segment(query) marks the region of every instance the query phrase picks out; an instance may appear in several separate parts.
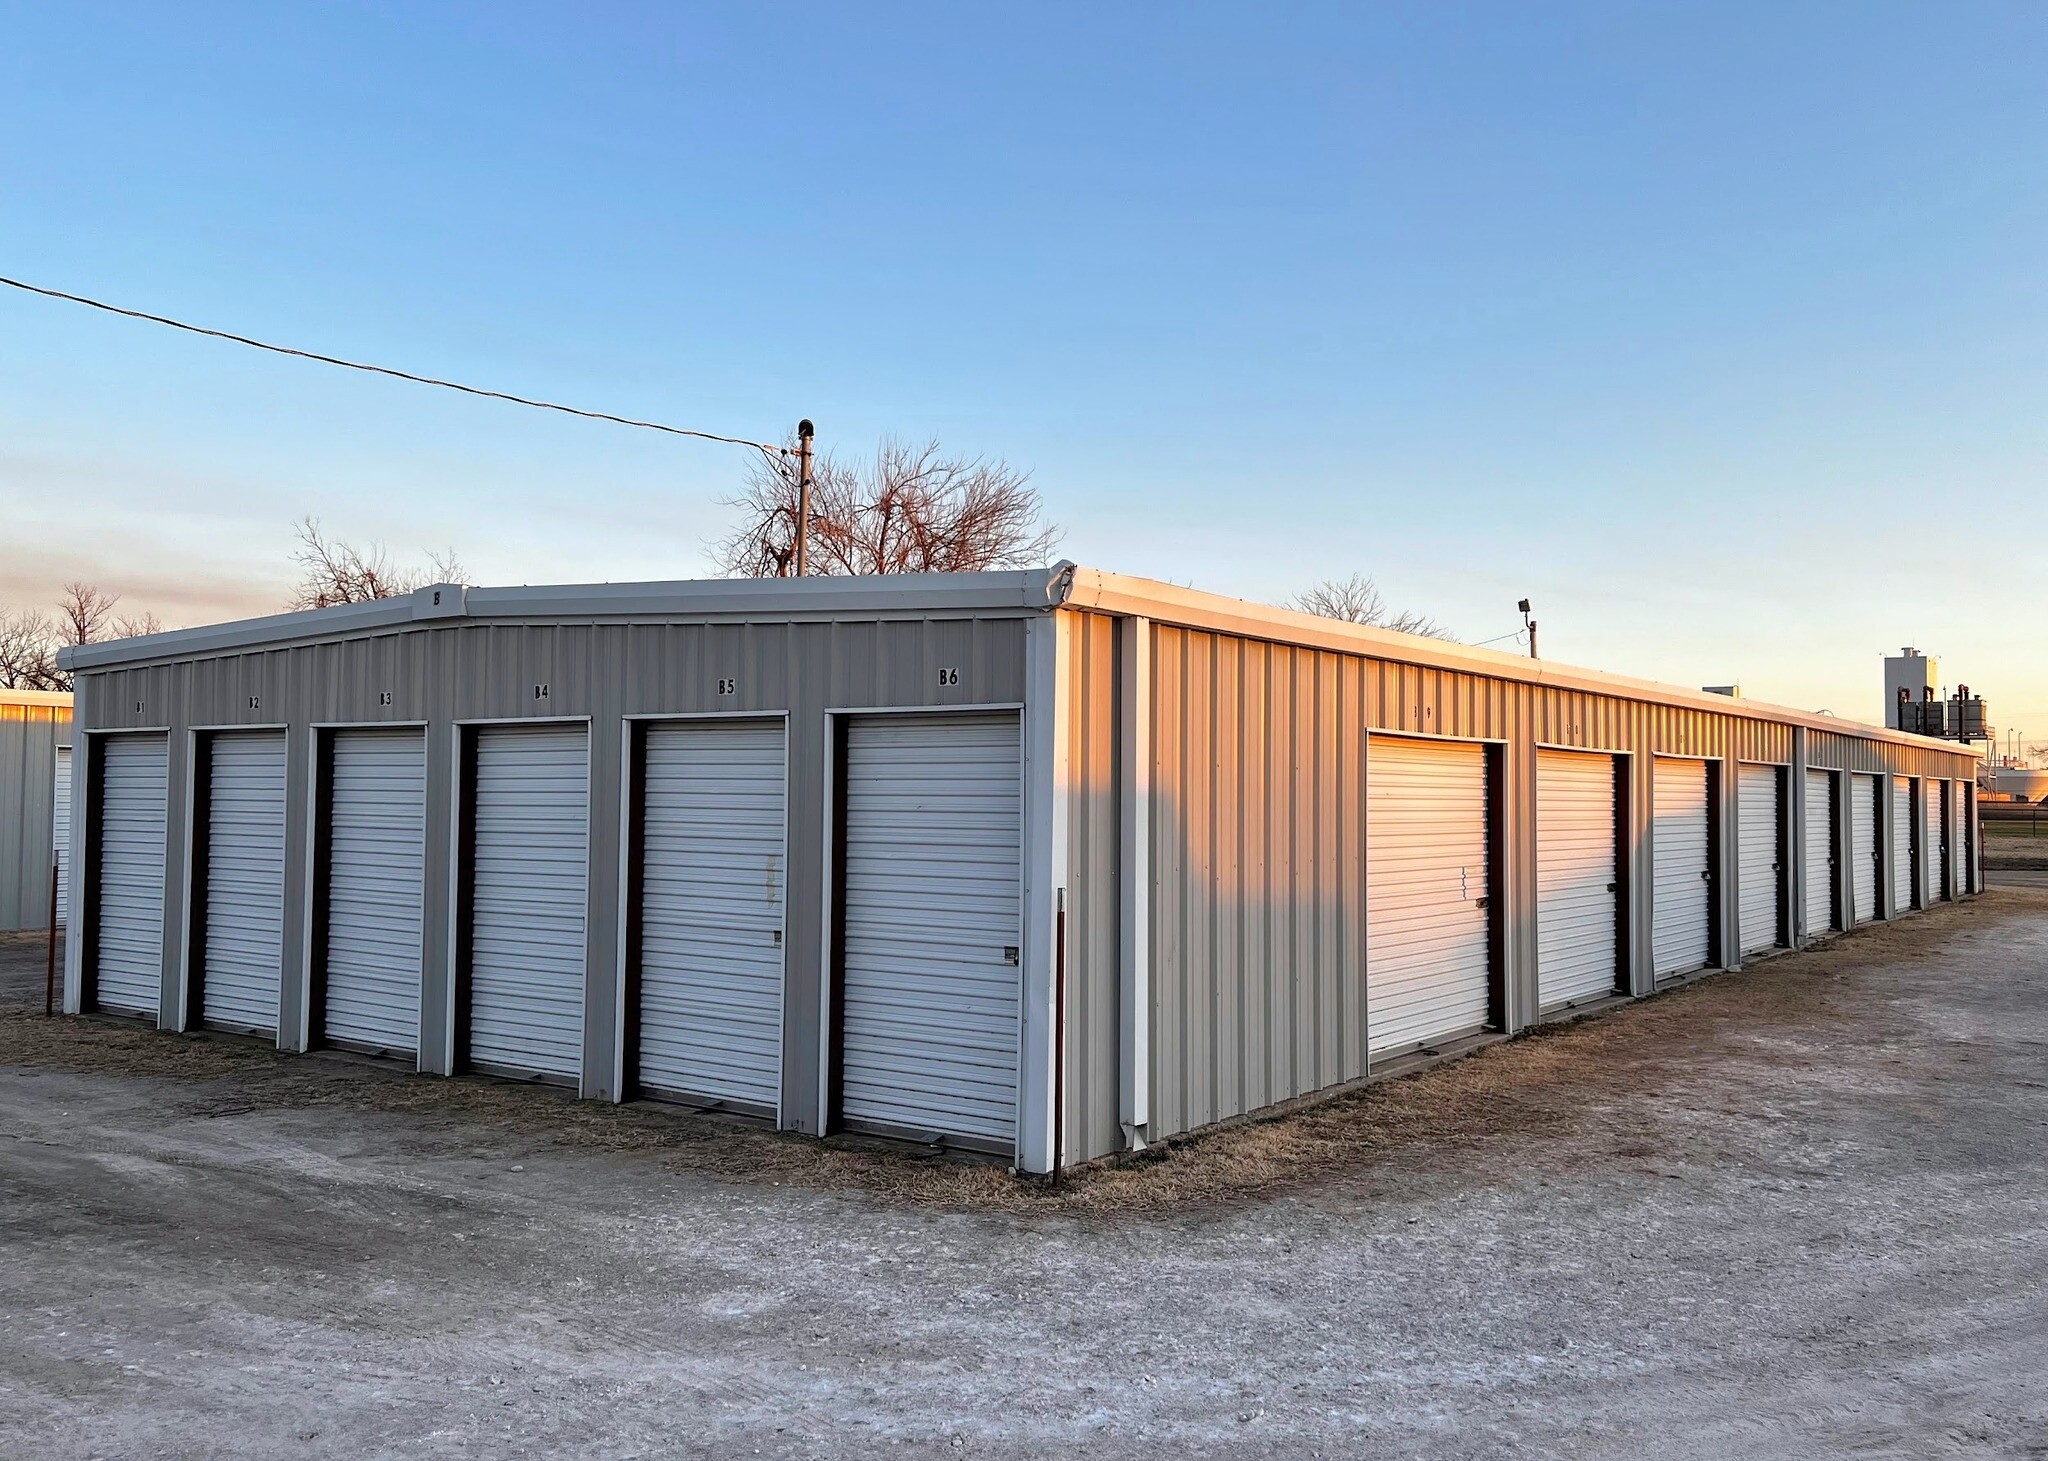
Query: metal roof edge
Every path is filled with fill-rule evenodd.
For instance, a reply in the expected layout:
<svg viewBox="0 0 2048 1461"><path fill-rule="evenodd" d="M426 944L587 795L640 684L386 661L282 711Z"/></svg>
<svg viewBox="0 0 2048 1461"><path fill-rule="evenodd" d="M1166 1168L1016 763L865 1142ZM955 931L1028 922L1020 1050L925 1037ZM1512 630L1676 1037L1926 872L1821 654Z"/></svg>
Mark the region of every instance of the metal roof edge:
<svg viewBox="0 0 2048 1461"><path fill-rule="evenodd" d="M71 692L0 688L0 704L42 707L72 707L74 698Z"/></svg>
<svg viewBox="0 0 2048 1461"><path fill-rule="evenodd" d="M428 585L413 594L370 602L299 611L71 647L59 653L61 668L89 672L145 662L291 645L374 629L466 619L596 619L787 615L805 617L874 612L1014 611L1020 614L1053 610L1063 599L1073 566L1063 563L1040 569L860 576L817 576L806 579L714 579L642 583L477 587L449 584Z"/></svg>
<svg viewBox="0 0 2048 1461"><path fill-rule="evenodd" d="M1222 631L1247 637L1353 653L1393 662L1479 674L1517 682L1680 706L1871 739L1923 750L1939 750L1983 760L1983 753L1965 744L1941 741L1859 721L1764 702L1737 699L1688 688L1343 621L1101 570L1078 568L1065 607L1147 617L1181 627Z"/></svg>

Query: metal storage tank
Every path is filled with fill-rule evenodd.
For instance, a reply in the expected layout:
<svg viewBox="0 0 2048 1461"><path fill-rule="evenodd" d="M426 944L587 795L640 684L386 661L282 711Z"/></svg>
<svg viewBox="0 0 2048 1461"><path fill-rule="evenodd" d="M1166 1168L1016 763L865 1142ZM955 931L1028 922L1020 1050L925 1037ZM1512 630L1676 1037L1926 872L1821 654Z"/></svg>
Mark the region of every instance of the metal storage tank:
<svg viewBox="0 0 2048 1461"><path fill-rule="evenodd" d="M656 1097L817 1135L841 1129L994 1154L1032 1173L1129 1150L1376 1077L1598 1002L1818 936L1852 900L1848 779L1968 783L1975 755L1876 727L1356 626L1064 565L1035 572L499 589L437 585L403 598L74 650L81 737L66 1004L258 1031L290 1051L327 1043L383 1053L435 1074L467 1069L572 1085L589 1100ZM1957 794L1934 812L1960 890L1969 804Z"/></svg>
<svg viewBox="0 0 2048 1461"><path fill-rule="evenodd" d="M67 693L0 689L0 932L47 928L50 920L53 867L70 828L59 825L66 804L58 795L58 779L69 771L60 759L68 756L72 733L73 697Z"/></svg>

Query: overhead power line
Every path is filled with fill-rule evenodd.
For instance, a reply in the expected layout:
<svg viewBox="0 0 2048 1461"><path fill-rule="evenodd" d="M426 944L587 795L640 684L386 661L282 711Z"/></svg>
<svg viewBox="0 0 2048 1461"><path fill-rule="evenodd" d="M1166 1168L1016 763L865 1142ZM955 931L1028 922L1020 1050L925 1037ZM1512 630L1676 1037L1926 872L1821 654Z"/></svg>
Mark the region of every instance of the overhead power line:
<svg viewBox="0 0 2048 1461"><path fill-rule="evenodd" d="M285 356L318 362L541 410L673 435L753 448L767 455L772 462L786 453L786 449L773 444L569 406L486 389L391 368L283 346L142 311L121 307L91 298L0 276L0 284L37 295L79 304L114 315L154 323L196 335L218 339Z"/></svg>

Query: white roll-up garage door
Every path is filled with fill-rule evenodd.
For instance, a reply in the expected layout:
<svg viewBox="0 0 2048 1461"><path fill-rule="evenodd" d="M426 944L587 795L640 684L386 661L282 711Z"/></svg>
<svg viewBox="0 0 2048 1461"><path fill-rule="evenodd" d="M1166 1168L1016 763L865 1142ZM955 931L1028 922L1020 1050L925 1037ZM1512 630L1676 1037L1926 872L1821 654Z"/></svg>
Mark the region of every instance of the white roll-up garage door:
<svg viewBox="0 0 2048 1461"><path fill-rule="evenodd" d="M1618 875L1616 848L1616 767L1612 756L1541 749L1537 752L1538 995L1542 1009L1581 1004L1617 993Z"/></svg>
<svg viewBox="0 0 2048 1461"><path fill-rule="evenodd" d="M468 1055L471 1065L494 1072L577 1081L581 1071L585 971L589 759L585 726L546 725L482 727L475 732L471 903L468 936L469 1011Z"/></svg>
<svg viewBox="0 0 2048 1461"><path fill-rule="evenodd" d="M1485 749L1479 745L1372 737L1367 752L1367 1006L1369 1054L1419 1047L1484 1028L1492 1017L1490 850Z"/></svg>
<svg viewBox="0 0 2048 1461"><path fill-rule="evenodd" d="M1654 824L1652 834L1653 866L1653 962L1659 977L1687 972L1706 966L1711 956L1711 899L1708 773L1705 761L1656 758L1653 769Z"/></svg>
<svg viewBox="0 0 2048 1461"><path fill-rule="evenodd" d="M1772 765L1742 764L1738 772L1738 795L1740 887L1739 919L1741 948L1745 955L1767 950L1779 944L1782 888L1781 841L1782 825L1780 769Z"/></svg>
<svg viewBox="0 0 2048 1461"><path fill-rule="evenodd" d="M935 1137L948 1136L999 1145L1014 1145L1018 1100L1021 910L1021 789L1019 719L1010 715L890 717L854 721L848 728L845 782L840 1110L845 1121Z"/></svg>
<svg viewBox="0 0 2048 1461"><path fill-rule="evenodd" d="M1806 773L1804 796L1804 833L1803 842L1805 931L1808 938L1820 938L1835 927L1836 884L1834 774L1826 770L1810 769Z"/></svg>
<svg viewBox="0 0 2048 1461"><path fill-rule="evenodd" d="M1854 923L1860 924L1877 916L1878 865L1879 844L1877 835L1879 780L1873 775L1853 774L1850 779L1851 793L1851 863Z"/></svg>
<svg viewBox="0 0 2048 1461"><path fill-rule="evenodd" d="M1968 867L1969 837L1969 786L1958 779L1948 782L1949 790L1948 797L1950 809L1949 828L1950 889L1952 897L1960 898L1969 891L1970 879Z"/></svg>
<svg viewBox="0 0 2048 1461"><path fill-rule="evenodd" d="M1912 809L1911 783L1908 778L1894 777L1893 784L1891 838L1891 881L1895 914L1910 910L1913 898Z"/></svg>
<svg viewBox="0 0 2048 1461"><path fill-rule="evenodd" d="M322 1036L329 1041L388 1054L417 1051L421 988L426 815L425 735L417 729L335 731L330 750L323 975Z"/></svg>
<svg viewBox="0 0 2048 1461"><path fill-rule="evenodd" d="M650 1091L777 1109L779 1105L784 925L785 749L781 723L710 721L655 724L645 731L640 895L638 1083Z"/></svg>
<svg viewBox="0 0 2048 1461"><path fill-rule="evenodd" d="M276 732L215 733L208 741L201 1018L209 1027L277 1035L282 948L286 750L284 734Z"/></svg>
<svg viewBox="0 0 2048 1461"><path fill-rule="evenodd" d="M1920 826L1922 842L1920 869L1923 907L1931 907L1943 896L1942 875L1944 851L1946 845L1943 827L1940 782L1932 778L1922 778L1922 816Z"/></svg>
<svg viewBox="0 0 2048 1461"><path fill-rule="evenodd" d="M91 844L95 877L95 1002L101 1009L156 1016L160 1003L167 811L167 739L160 735L114 735L101 738L95 748L101 774L97 833Z"/></svg>
<svg viewBox="0 0 2048 1461"><path fill-rule="evenodd" d="M60 927L67 923L70 880L70 858L72 753L70 746L59 746L56 751L52 829L52 845L56 876L56 921Z"/></svg>

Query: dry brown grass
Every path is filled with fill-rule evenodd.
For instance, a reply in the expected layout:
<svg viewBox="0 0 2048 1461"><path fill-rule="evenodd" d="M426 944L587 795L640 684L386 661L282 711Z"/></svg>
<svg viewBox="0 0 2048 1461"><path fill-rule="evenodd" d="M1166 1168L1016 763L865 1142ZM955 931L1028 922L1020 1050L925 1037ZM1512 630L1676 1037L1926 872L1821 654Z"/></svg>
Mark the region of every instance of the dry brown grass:
<svg viewBox="0 0 2048 1461"><path fill-rule="evenodd" d="M1333 1179L1369 1181L1394 1166L1487 1142L1536 1142L1572 1130L1588 1106L1657 1091L1730 1040L1766 1028L1814 1030L1846 1019L1845 988L1886 961L1923 955L1968 929L2048 908L2048 890L2006 890L1893 925L1875 928L1570 1024L1550 1025L1451 1062L1363 1087L1299 1110L1225 1126L1130 1158L1070 1173L1057 1184L1016 1180L994 1164L923 1155L835 1138L823 1143L663 1107L582 1102L559 1090L473 1077L422 1077L355 1059L285 1055L250 1041L208 1034L172 1035L104 1019L42 1017L39 1008L0 1007L0 1064L211 1085L181 1108L204 1114L327 1106L466 1121L583 1150L645 1153L679 1170L733 1182L764 1182L867 1193L886 1201L970 1211L1102 1215L1212 1206ZM1608 1120L1626 1138L1628 1117ZM1616 1156L1643 1156L1624 1141Z"/></svg>

